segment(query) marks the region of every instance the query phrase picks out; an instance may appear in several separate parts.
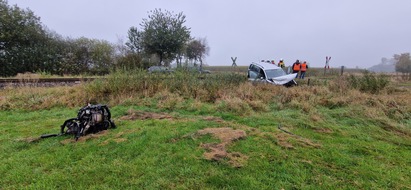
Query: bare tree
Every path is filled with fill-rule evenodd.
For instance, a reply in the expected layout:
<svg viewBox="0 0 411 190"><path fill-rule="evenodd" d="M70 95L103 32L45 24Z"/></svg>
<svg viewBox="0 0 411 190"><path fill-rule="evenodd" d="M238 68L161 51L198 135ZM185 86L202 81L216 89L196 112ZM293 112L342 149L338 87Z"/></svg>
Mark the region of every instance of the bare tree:
<svg viewBox="0 0 411 190"><path fill-rule="evenodd" d="M126 42L126 46L134 53L140 53L142 49L142 32L140 31L135 27L131 27L128 32L128 42Z"/></svg>
<svg viewBox="0 0 411 190"><path fill-rule="evenodd" d="M190 41L187 46L186 53L187 57L189 60L193 60L196 64L198 60L200 63L200 71L202 68L203 64L203 60L205 57L205 56L209 55L209 51L210 49L208 45L207 40L204 38L199 38Z"/></svg>

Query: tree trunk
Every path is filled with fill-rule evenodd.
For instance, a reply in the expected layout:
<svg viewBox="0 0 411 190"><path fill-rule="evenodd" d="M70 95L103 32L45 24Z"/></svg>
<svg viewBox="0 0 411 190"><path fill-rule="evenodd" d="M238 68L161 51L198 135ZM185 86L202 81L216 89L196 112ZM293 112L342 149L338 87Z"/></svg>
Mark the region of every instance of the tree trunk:
<svg viewBox="0 0 411 190"><path fill-rule="evenodd" d="M161 52L159 55L159 65L157 66L161 66L162 64L161 65L163 58L163 54Z"/></svg>
<svg viewBox="0 0 411 190"><path fill-rule="evenodd" d="M176 58L176 61L177 67L181 67L180 66L181 62L180 64L181 59L180 61L180 55L178 54Z"/></svg>
<svg viewBox="0 0 411 190"><path fill-rule="evenodd" d="M203 61L202 63L202 59L203 58L199 57L200 65L200 71L202 71Z"/></svg>

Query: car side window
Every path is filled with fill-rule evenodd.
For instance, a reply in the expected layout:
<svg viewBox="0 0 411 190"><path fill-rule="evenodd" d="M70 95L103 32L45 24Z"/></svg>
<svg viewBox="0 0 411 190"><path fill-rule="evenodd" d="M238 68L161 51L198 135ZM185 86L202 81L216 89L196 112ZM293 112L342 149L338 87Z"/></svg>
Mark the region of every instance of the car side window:
<svg viewBox="0 0 411 190"><path fill-rule="evenodd" d="M248 75L249 73L249 78L255 79L257 78L259 73L259 69L258 67L254 65L250 65L249 71Z"/></svg>
<svg viewBox="0 0 411 190"><path fill-rule="evenodd" d="M250 71L256 72L256 66L255 65L251 65L250 67Z"/></svg>
<svg viewBox="0 0 411 190"><path fill-rule="evenodd" d="M265 75L264 70L259 67L255 65L252 65L251 71L252 69L254 73L255 71L255 75L257 75L253 78L258 78L259 80L262 76L264 80L266 78Z"/></svg>
<svg viewBox="0 0 411 190"><path fill-rule="evenodd" d="M252 79L256 79L258 75L258 73L251 70L249 72L249 78Z"/></svg>

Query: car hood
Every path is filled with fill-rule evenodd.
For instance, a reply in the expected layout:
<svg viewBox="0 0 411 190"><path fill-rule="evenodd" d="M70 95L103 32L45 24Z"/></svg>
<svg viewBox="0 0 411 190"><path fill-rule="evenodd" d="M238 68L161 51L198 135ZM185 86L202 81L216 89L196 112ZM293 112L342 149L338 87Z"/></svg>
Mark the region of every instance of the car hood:
<svg viewBox="0 0 411 190"><path fill-rule="evenodd" d="M296 78L297 73L293 73L295 74L290 74L278 77L273 78L271 79L273 83L279 85L283 85L291 81Z"/></svg>

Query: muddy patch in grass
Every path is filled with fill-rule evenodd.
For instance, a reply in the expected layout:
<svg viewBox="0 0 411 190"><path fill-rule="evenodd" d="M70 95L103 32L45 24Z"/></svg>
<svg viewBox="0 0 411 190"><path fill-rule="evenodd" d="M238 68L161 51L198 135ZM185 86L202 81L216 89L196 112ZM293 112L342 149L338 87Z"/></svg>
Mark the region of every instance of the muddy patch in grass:
<svg viewBox="0 0 411 190"><path fill-rule="evenodd" d="M218 123L222 123L225 122L222 118L218 117L210 116L205 116L201 118L206 121L213 121Z"/></svg>
<svg viewBox="0 0 411 190"><path fill-rule="evenodd" d="M382 129L384 129L384 130L392 133L398 136L404 137L407 138L411 137L411 132L405 128L402 128L398 126L395 126L395 125L385 121L380 121Z"/></svg>
<svg viewBox="0 0 411 190"><path fill-rule="evenodd" d="M265 132L257 131L256 135L267 139L267 138L271 140L274 139L275 143L279 146L286 149L295 149L297 145L298 146L307 147L317 148L321 148L322 146L321 144L311 141L311 140L301 136L295 134L290 132L289 129L285 128L281 128L280 131L276 132Z"/></svg>
<svg viewBox="0 0 411 190"><path fill-rule="evenodd" d="M272 135L277 139L277 144L282 147L288 149L292 149L296 148L293 146L297 145L305 147L309 147L320 148L321 146L321 144L315 143L310 140L306 138L295 135L290 134L286 133L277 133Z"/></svg>
<svg viewBox="0 0 411 190"><path fill-rule="evenodd" d="M241 130L235 130L231 128L225 127L223 128L208 128L201 130L197 131L196 136L201 136L209 134L221 141L220 143L212 143L200 144L201 147L207 150L203 155L205 159L210 160L216 161L220 161L224 159L228 159L229 164L234 167L241 167L245 164L248 159L248 157L240 153L236 152L227 152L227 146L237 140L243 139L247 136L245 131Z"/></svg>
<svg viewBox="0 0 411 190"><path fill-rule="evenodd" d="M282 147L285 148L290 149L294 149L294 146L293 145L289 140L290 135L283 133L277 133L279 134L275 134L274 136L277 140L277 144Z"/></svg>
<svg viewBox="0 0 411 190"><path fill-rule="evenodd" d="M65 145L66 144L80 142L84 142L90 139L101 138L99 137L104 136L108 134L108 131L106 130L102 130L104 131L101 131L97 133L93 134L89 134L85 136L81 136L76 142L75 138L71 135L67 136L68 137L70 138L60 141L60 143Z"/></svg>
<svg viewBox="0 0 411 190"><path fill-rule="evenodd" d="M326 128L316 128L313 130L319 133L330 134L332 134L334 131L332 129Z"/></svg>
<svg viewBox="0 0 411 190"><path fill-rule="evenodd" d="M139 120L156 119L172 119L175 117L168 115L170 114L162 113L147 112L132 110L128 110L127 115L124 116L119 119L124 120Z"/></svg>
<svg viewBox="0 0 411 190"><path fill-rule="evenodd" d="M235 129L240 129L244 131L249 135L254 135L260 131L255 128L251 127L250 127L246 125L237 123L232 121L227 121L219 117L211 116L202 116L201 119L207 121L215 122L227 127Z"/></svg>

